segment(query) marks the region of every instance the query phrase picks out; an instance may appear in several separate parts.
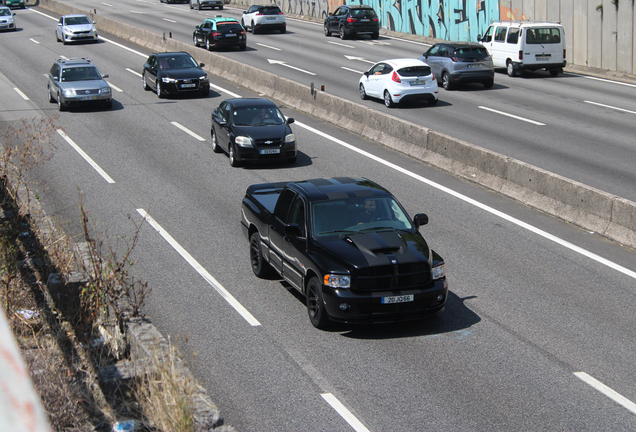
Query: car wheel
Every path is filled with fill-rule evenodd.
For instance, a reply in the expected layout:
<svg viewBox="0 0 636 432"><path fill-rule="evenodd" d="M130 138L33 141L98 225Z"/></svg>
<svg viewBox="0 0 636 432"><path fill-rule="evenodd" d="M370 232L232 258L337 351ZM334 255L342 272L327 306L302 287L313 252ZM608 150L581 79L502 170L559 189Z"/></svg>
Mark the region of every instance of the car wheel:
<svg viewBox="0 0 636 432"><path fill-rule="evenodd" d="M516 76L516 73L514 65L511 61L508 61L507 66L507 72L508 76L512 77Z"/></svg>
<svg viewBox="0 0 636 432"><path fill-rule="evenodd" d="M197 41L197 39L196 35L193 35L193 45L196 47L200 46L199 45Z"/></svg>
<svg viewBox="0 0 636 432"><path fill-rule="evenodd" d="M442 85L445 90L449 90L452 89L452 85L449 74L446 72L444 72L442 76Z"/></svg>
<svg viewBox="0 0 636 432"><path fill-rule="evenodd" d="M159 98L164 98L164 95L161 88L161 83L158 78L156 85L156 93Z"/></svg>
<svg viewBox="0 0 636 432"><path fill-rule="evenodd" d="M489 80L485 81L484 80L483 84L486 89L488 89L492 88L494 84L494 80L492 79Z"/></svg>
<svg viewBox="0 0 636 432"><path fill-rule="evenodd" d="M371 38L375 40L379 38L379 32L376 32L372 34L371 37Z"/></svg>
<svg viewBox="0 0 636 432"><path fill-rule="evenodd" d="M63 102L62 101L60 93L58 91L57 95L57 99L58 111L65 111L65 107Z"/></svg>
<svg viewBox="0 0 636 432"><path fill-rule="evenodd" d="M365 90L364 86L361 82L359 86L359 90L360 98L363 100L367 100L368 98L368 97Z"/></svg>
<svg viewBox="0 0 636 432"><path fill-rule="evenodd" d="M251 24L250 28L252 33L255 34L257 34L257 29L255 28L254 21L252 21Z"/></svg>
<svg viewBox="0 0 636 432"><path fill-rule="evenodd" d="M286 33L286 27L282 27L280 30L281 35L282 34Z"/></svg>
<svg viewBox="0 0 636 432"><path fill-rule="evenodd" d="M340 38L341 40L345 40L347 37L346 31L345 31L344 27L340 27L340 33L339 31Z"/></svg>
<svg viewBox="0 0 636 432"><path fill-rule="evenodd" d="M551 69L549 72L551 76L555 77L558 76L561 71L560 69Z"/></svg>
<svg viewBox="0 0 636 432"><path fill-rule="evenodd" d="M240 20L241 26L245 29L247 29L247 27L246 27L243 19L241 17L241 22Z"/></svg>
<svg viewBox="0 0 636 432"><path fill-rule="evenodd" d="M142 75L142 86L145 91L149 91L150 89L150 88L147 83L145 72Z"/></svg>
<svg viewBox="0 0 636 432"><path fill-rule="evenodd" d="M264 260L262 253L261 240L260 235L256 232L251 235L250 240L250 259L251 265L253 272L256 276L260 278L264 278L272 274L273 270L269 263Z"/></svg>
<svg viewBox="0 0 636 432"><path fill-rule="evenodd" d="M428 101L429 105L437 105L437 104L439 100L440 99L431 99Z"/></svg>
<svg viewBox="0 0 636 432"><path fill-rule="evenodd" d="M385 105L389 108L391 108L395 106L395 105L390 94L388 90L385 90L384 95L384 99Z"/></svg>
<svg viewBox="0 0 636 432"><path fill-rule="evenodd" d="M214 128L211 128L211 132L212 150L216 153L220 153L222 152L222 148L218 145Z"/></svg>
<svg viewBox="0 0 636 432"><path fill-rule="evenodd" d="M236 159L235 155L234 146L235 145L231 144L229 146L229 155L228 153L230 165L233 167L237 167L240 166L240 162Z"/></svg>
<svg viewBox="0 0 636 432"><path fill-rule="evenodd" d="M67 42L64 35L62 35L62 40L61 40L64 46L65 45L67 44Z"/></svg>
<svg viewBox="0 0 636 432"><path fill-rule="evenodd" d="M320 283L317 277L312 277L308 282L306 294L306 301L309 318L313 326L319 329L323 329L326 328L329 322L329 318L325 307Z"/></svg>
<svg viewBox="0 0 636 432"><path fill-rule="evenodd" d="M55 101L51 92L50 87L48 84L47 87L48 99L49 103L54 103Z"/></svg>
<svg viewBox="0 0 636 432"><path fill-rule="evenodd" d="M209 52L212 48L212 47L210 43L209 37L207 38L206 39L206 48Z"/></svg>
<svg viewBox="0 0 636 432"><path fill-rule="evenodd" d="M60 43L58 42L61 42L59 37L57 33L57 31L55 32L56 42Z"/></svg>
<svg viewBox="0 0 636 432"><path fill-rule="evenodd" d="M327 24L325 22L324 27L324 35L327 36L331 36L332 33L331 32L329 29Z"/></svg>
<svg viewBox="0 0 636 432"><path fill-rule="evenodd" d="M223 6L222 4L219 8L219 10L223 10Z"/></svg>

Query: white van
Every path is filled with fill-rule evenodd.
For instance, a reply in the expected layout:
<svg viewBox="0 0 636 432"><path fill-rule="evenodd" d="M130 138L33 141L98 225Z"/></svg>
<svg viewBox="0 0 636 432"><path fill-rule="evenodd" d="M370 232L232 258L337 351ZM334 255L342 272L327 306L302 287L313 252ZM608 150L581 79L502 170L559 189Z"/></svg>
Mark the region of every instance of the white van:
<svg viewBox="0 0 636 432"><path fill-rule="evenodd" d="M565 36L563 27L559 23L549 22L521 21L503 21L501 22L493 22L482 37L478 37L478 41L487 48L491 55L495 68L506 68L508 76L522 75L524 70L534 70L547 69L553 77L561 73L566 64Z"/></svg>

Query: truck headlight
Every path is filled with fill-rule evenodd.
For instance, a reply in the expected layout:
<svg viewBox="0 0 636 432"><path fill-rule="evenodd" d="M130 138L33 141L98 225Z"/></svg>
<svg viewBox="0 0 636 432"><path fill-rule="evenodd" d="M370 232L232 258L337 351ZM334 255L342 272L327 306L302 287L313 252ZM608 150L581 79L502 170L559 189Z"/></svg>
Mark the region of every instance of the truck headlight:
<svg viewBox="0 0 636 432"><path fill-rule="evenodd" d="M433 280L437 280L442 278L445 277L445 265L446 264L442 263L432 268L432 274Z"/></svg>
<svg viewBox="0 0 636 432"><path fill-rule="evenodd" d="M350 288L350 276L329 274L324 276L324 285L334 288Z"/></svg>
<svg viewBox="0 0 636 432"><path fill-rule="evenodd" d="M285 143L290 143L295 141L295 135L292 133L285 136Z"/></svg>
<svg viewBox="0 0 636 432"><path fill-rule="evenodd" d="M237 136L235 139L235 143L240 146L243 147L253 147L252 140L251 138L243 136Z"/></svg>

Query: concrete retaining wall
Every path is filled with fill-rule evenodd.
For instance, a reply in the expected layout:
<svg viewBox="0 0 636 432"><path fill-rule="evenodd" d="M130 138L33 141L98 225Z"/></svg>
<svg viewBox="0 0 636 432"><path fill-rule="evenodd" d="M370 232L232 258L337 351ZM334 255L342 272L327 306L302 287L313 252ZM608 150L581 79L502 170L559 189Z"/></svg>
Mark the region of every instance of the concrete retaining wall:
<svg viewBox="0 0 636 432"><path fill-rule="evenodd" d="M636 248L636 203L615 196L500 154L476 146L325 92L311 92L310 87L197 47L158 35L99 15L94 15L98 29L155 51L188 51L200 62L204 62L210 73L325 121L332 123L468 180L478 183L533 207L589 230L605 236L629 247ZM89 13L52 0L43 0L42 6L60 14Z"/></svg>

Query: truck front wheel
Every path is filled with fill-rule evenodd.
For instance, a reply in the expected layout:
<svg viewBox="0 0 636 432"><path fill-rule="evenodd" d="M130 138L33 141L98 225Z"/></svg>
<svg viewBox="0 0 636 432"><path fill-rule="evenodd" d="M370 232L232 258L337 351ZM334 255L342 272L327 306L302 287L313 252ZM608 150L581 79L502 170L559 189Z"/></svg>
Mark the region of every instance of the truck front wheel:
<svg viewBox="0 0 636 432"><path fill-rule="evenodd" d="M323 302L322 287L318 278L314 277L309 280L307 288L306 297L307 307L310 320L313 326L319 329L324 329L328 326L329 318Z"/></svg>
<svg viewBox="0 0 636 432"><path fill-rule="evenodd" d="M271 275L273 270L269 264L264 259L262 254L261 241L260 236L257 232L252 234L250 238L250 256L251 266L254 273L257 277L261 278L265 278Z"/></svg>

